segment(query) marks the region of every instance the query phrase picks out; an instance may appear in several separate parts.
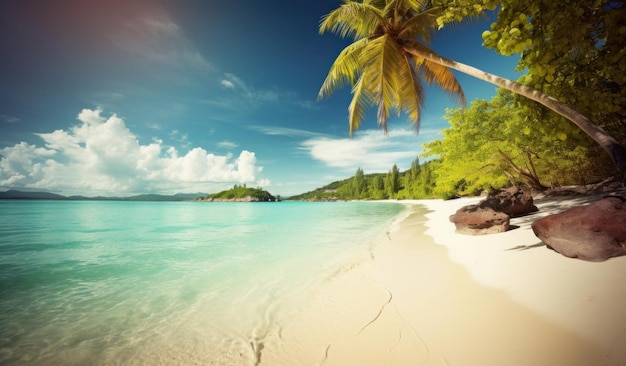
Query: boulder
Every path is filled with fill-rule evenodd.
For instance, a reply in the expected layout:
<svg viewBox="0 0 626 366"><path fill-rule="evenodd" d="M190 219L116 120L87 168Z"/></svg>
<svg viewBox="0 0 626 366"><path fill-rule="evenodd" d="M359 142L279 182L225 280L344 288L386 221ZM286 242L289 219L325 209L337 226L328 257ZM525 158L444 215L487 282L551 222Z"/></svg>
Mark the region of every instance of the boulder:
<svg viewBox="0 0 626 366"><path fill-rule="evenodd" d="M561 213L547 216L534 222L531 227L536 236L549 246L548 247L568 257L597 262L606 260L612 257L626 255L626 198L618 196L608 196L585 206L573 207Z"/></svg>
<svg viewBox="0 0 626 366"><path fill-rule="evenodd" d="M468 205L457 210L455 214L450 216L450 221L455 224L456 232L464 234L475 235L479 235L506 232L509 228L510 216L502 212L498 212L488 207L482 207L479 205Z"/></svg>
<svg viewBox="0 0 626 366"><path fill-rule="evenodd" d="M496 211L503 212L512 217L519 217L538 211L538 208L534 205L532 196L530 192L514 186L506 189L501 189L489 194L486 199L483 200L478 204L482 207L489 207Z"/></svg>

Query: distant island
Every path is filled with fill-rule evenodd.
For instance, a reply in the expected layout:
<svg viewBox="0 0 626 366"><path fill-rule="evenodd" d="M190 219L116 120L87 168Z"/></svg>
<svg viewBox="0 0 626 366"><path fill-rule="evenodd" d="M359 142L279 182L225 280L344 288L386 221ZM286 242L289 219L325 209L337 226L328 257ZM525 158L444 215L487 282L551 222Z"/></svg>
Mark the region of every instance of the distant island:
<svg viewBox="0 0 626 366"><path fill-rule="evenodd" d="M46 192L25 192L17 190L9 190L4 192L0 192L0 199L38 200L69 200L80 201L82 200L97 201L158 201L162 202L191 201L201 197L206 197L206 193L179 193L172 195L148 194L144 194L125 197L105 197L101 196L93 197L89 197L77 195L67 196Z"/></svg>
<svg viewBox="0 0 626 366"><path fill-rule="evenodd" d="M244 183L242 186L236 185L233 188L213 194L201 193L178 193L173 195L145 194L123 197L106 197L102 196L90 197L78 195L66 196L49 192L37 191L30 191L8 190L4 192L0 192L0 200L54 200L77 201L143 201L166 202L195 201L228 202L272 202L281 201L280 196L274 196L268 192L259 188L247 188Z"/></svg>
<svg viewBox="0 0 626 366"><path fill-rule="evenodd" d="M267 191L263 190L260 188L249 188L244 185L240 186L236 184L233 188L216 193L207 195L201 198L197 198L198 201L223 202L275 202L280 201L280 196L273 196Z"/></svg>

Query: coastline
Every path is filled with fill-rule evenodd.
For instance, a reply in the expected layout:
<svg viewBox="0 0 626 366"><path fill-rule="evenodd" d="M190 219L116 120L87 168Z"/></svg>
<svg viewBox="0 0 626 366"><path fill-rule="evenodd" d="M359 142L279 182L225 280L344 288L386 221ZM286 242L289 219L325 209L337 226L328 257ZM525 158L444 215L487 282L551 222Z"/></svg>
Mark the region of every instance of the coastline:
<svg viewBox="0 0 626 366"><path fill-rule="evenodd" d="M593 364L612 365L626 365L626 351L623 347L623 340L626 335L626 292L623 287L626 276L626 257L618 257L596 263L565 257L549 249L534 235L530 226L534 220L547 215L561 212L569 208L593 202L607 194L543 197L534 200L540 211L527 216L512 219L510 224L518 227L504 233L480 236L468 236L455 233L447 217L466 204L477 203L478 198L464 199L446 202L438 200L418 202L429 208L427 235L432 236L437 244L446 247L450 260L463 266L474 280L487 287L504 291L512 300L557 325L572 332L596 346L604 356Z"/></svg>
<svg viewBox="0 0 626 366"><path fill-rule="evenodd" d="M626 330L626 309L622 304L626 297L622 280L626 279L626 258L614 258L606 262L592 263L566 258L542 245L529 228L535 216L513 219L512 224L520 227L505 233L482 236L468 236L455 233L447 217L462 206L476 202L481 198L465 198L457 200L400 201L408 205L408 213L398 218L389 230L388 237L372 246L369 258L361 258L356 264L328 281L308 304L278 333L267 338L260 358L261 364L370 365L565 365L626 365L626 352L622 346ZM579 197L542 199L537 202L540 216L578 204Z"/></svg>

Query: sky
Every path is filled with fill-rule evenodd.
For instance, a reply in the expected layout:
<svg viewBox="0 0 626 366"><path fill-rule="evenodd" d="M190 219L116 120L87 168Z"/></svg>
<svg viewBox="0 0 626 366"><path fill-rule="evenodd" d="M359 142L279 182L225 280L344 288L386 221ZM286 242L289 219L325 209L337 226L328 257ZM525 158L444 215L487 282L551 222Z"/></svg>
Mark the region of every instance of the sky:
<svg viewBox="0 0 626 366"><path fill-rule="evenodd" d="M375 108L370 111L360 129L349 137L347 110L351 97L349 87L319 101L317 95L332 63L349 41L330 33L318 34L320 18L342 4L340 0L301 1L213 0L3 0L0 6L0 190L45 191L68 195L121 196L145 193L214 193L237 184L263 188L273 194L285 197L305 192L353 175L358 167L366 173L388 172L394 164L404 171L423 150L422 144L437 139L447 123L443 117L446 108L459 107L444 92L428 87L421 129L417 136L405 115L390 120L388 136L377 127ZM481 34L494 21L493 15L466 25L437 32L430 46L444 56L514 80L520 75L515 70L517 58L501 56L482 46ZM457 73L469 103L476 98L490 99L496 92L495 86Z"/></svg>

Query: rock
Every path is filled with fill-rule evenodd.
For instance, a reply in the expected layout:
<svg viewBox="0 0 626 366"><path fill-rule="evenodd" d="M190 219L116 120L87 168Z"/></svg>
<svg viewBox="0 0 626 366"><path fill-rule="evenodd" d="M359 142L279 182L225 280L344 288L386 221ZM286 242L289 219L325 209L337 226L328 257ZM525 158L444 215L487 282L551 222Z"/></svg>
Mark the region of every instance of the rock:
<svg viewBox="0 0 626 366"><path fill-rule="evenodd" d="M478 204L482 207L489 207L496 211L505 213L511 217L518 217L526 215L530 213L538 211L538 208L534 205L532 196L529 191L516 187L511 187L506 189L502 189L488 195L486 199L483 200Z"/></svg>
<svg viewBox="0 0 626 366"><path fill-rule="evenodd" d="M535 235L552 249L567 257L576 258L589 261L604 261L612 257L626 255L626 198L618 196L608 196L604 198L585 206L573 207L561 213L547 216L534 222L531 226Z"/></svg>
<svg viewBox="0 0 626 366"><path fill-rule="evenodd" d="M457 210L455 214L450 216L450 221L455 224L456 230L459 233L474 235L480 235L504 232L509 229L510 217L504 213L496 211L488 207L480 207L480 205L468 205Z"/></svg>

